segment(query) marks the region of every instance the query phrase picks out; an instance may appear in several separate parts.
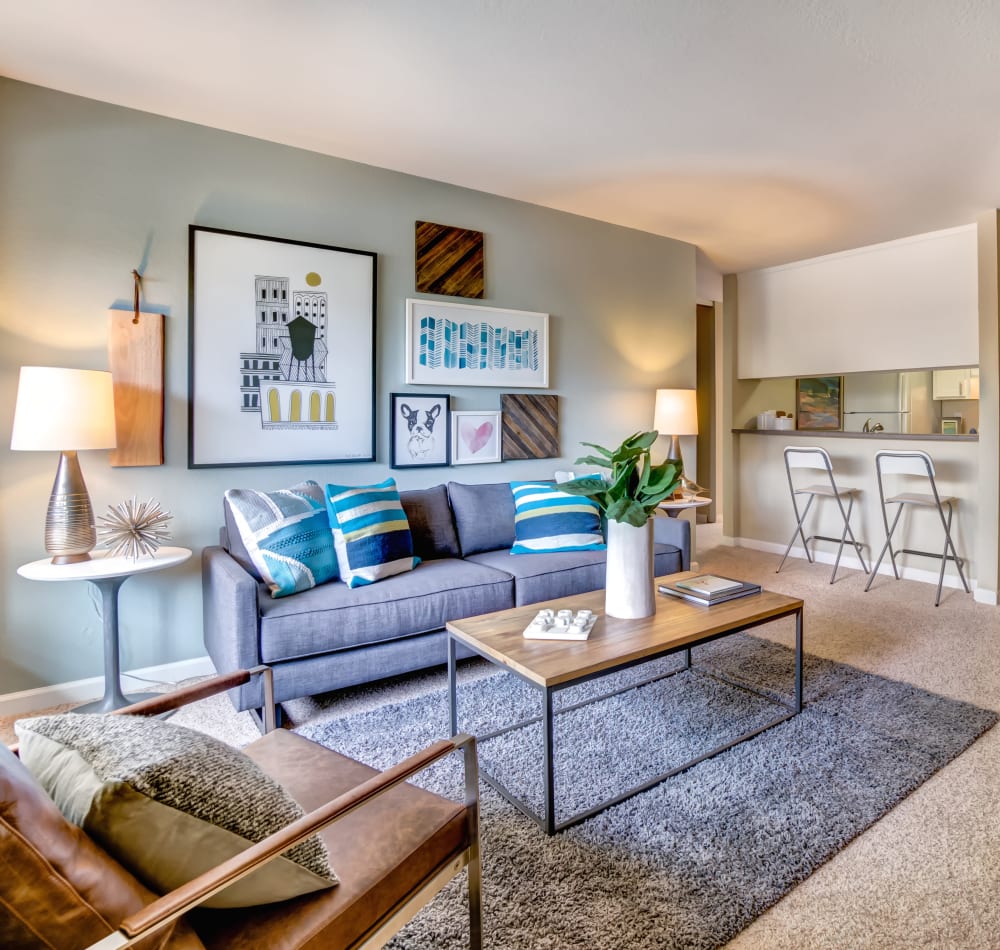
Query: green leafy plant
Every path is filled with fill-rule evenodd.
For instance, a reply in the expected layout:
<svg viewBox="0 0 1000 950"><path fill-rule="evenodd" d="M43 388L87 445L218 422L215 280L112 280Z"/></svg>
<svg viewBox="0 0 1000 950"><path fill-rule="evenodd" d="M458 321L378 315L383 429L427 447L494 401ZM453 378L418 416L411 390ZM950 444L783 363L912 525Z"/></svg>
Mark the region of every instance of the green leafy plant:
<svg viewBox="0 0 1000 950"><path fill-rule="evenodd" d="M610 478L606 479L599 475L586 476L559 484L558 488L567 493L586 497L594 501L607 519L635 526L642 527L655 512L658 505L676 491L682 472L682 465L669 459L657 465L652 464L650 449L659 434L656 430L631 434L614 451L592 443L580 443L596 450L599 454L578 458L575 464L587 464L610 469Z"/></svg>

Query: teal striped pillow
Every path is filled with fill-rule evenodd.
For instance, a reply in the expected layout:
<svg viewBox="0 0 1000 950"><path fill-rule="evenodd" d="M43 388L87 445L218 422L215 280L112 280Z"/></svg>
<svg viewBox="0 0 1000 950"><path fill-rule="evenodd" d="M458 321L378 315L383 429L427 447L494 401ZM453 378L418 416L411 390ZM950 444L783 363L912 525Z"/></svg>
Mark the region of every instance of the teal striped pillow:
<svg viewBox="0 0 1000 950"><path fill-rule="evenodd" d="M376 485L353 487L328 484L325 491L327 508L342 579L352 588L364 585L413 569L420 560L413 555L412 539L406 514L402 507L394 478L390 478Z"/></svg>
<svg viewBox="0 0 1000 950"><path fill-rule="evenodd" d="M553 484L534 482L510 482L515 504L515 544L511 550L511 554L525 554L588 550L604 550L606 546L601 530L600 512L596 504L588 498L568 494L559 490Z"/></svg>
<svg viewBox="0 0 1000 950"><path fill-rule="evenodd" d="M233 489L225 492L225 498L250 559L275 598L306 590L337 577L337 563L323 492L317 482L306 481L289 489L268 492L246 489Z"/></svg>

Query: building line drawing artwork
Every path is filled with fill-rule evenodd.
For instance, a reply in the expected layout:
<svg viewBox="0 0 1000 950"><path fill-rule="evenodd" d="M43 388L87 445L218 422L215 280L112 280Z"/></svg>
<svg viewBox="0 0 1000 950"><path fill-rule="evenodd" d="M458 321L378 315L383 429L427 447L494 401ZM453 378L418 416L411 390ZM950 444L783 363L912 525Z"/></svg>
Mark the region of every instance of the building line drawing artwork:
<svg viewBox="0 0 1000 950"><path fill-rule="evenodd" d="M322 286L322 275L310 271L302 278L309 289L290 289L290 277L257 275L254 279L254 305L256 329L256 352L240 352L241 376L241 411L260 413L262 429L298 428L337 429L335 382L327 379L328 294L324 291L313 289Z"/></svg>
<svg viewBox="0 0 1000 950"><path fill-rule="evenodd" d="M475 386L502 386L546 388L548 384L548 314L416 299L407 299L406 383Z"/></svg>
<svg viewBox="0 0 1000 950"><path fill-rule="evenodd" d="M376 449L377 254L373 252L189 224L189 333L188 468L375 461Z"/></svg>

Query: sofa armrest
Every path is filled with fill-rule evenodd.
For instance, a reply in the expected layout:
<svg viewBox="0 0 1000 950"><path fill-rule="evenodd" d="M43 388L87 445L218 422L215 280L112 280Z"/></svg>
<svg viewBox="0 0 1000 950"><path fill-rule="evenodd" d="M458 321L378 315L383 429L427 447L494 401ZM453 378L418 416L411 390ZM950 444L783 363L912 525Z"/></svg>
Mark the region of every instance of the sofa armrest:
<svg viewBox="0 0 1000 950"><path fill-rule="evenodd" d="M665 514L658 514L653 518L654 530L654 542L674 545L681 551L681 570L685 571L690 570L691 556L691 525L689 521L683 518L676 518L670 517Z"/></svg>
<svg viewBox="0 0 1000 950"><path fill-rule="evenodd" d="M218 673L225 673L250 669L261 665L259 636L258 582L250 575L220 546L205 547L202 556L203 633L206 648Z"/></svg>

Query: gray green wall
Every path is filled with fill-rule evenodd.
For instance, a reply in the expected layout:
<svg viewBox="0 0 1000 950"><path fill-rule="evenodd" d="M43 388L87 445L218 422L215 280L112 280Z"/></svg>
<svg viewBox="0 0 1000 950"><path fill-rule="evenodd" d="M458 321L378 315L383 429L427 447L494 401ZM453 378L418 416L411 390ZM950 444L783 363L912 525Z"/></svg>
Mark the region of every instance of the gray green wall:
<svg viewBox="0 0 1000 950"><path fill-rule="evenodd" d="M404 390L404 299L414 295L413 232L415 219L483 230L486 236L486 305L551 313L550 391L560 396L562 459L395 472L401 487L421 487L449 480L473 482L547 476L576 457L581 439L607 444L650 424L655 388L695 386L695 248L687 244L473 191L91 101L0 78L0 488L0 694L99 675L102 670L101 622L86 583L41 584L15 576L18 565L43 556L42 528L57 455L8 451L18 369L22 364L107 369L107 309L130 305L133 267L144 273L145 308L166 313L165 466L112 470L103 451L80 454L96 512L134 495L157 498L173 515L174 543L199 550L216 539L223 491L230 486L277 488L303 477L361 483L388 475L388 393ZM187 228L190 223L372 251L378 253L377 460L374 464L187 470ZM181 568L128 580L121 592L122 663L126 671L203 655L198 560ZM497 389L450 388L454 409L500 408Z"/></svg>

